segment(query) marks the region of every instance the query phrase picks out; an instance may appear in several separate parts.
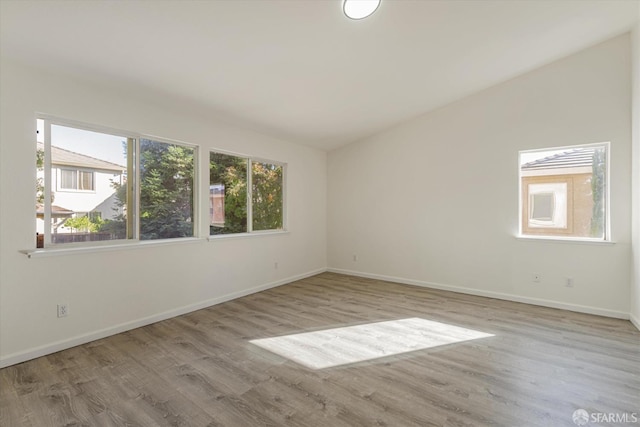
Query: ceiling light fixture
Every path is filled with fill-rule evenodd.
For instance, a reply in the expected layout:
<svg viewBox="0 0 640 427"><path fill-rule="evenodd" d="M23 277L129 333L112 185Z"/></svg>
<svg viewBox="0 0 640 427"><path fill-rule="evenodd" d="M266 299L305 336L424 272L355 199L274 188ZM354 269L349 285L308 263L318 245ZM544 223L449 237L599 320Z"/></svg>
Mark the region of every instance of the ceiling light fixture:
<svg viewBox="0 0 640 427"><path fill-rule="evenodd" d="M343 0L343 11L347 17L356 20L362 19L368 17L376 11L380 4L381 0Z"/></svg>

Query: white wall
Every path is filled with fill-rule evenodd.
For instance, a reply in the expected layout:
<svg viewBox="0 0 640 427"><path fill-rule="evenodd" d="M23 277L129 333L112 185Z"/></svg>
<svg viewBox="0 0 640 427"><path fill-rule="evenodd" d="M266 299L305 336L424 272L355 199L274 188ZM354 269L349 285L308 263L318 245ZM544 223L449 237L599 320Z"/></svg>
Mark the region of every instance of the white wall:
<svg viewBox="0 0 640 427"><path fill-rule="evenodd" d="M137 93L132 88L110 87L6 62L1 62L0 160L0 365L6 365L220 301L324 270L326 266L326 153L242 130L216 121L195 106L177 105L173 107L157 95ZM208 148L216 148L288 163L288 234L177 244L94 253L84 253L29 259L18 251L35 248L35 112L118 129L136 131L200 145L201 166L207 167ZM69 303L70 316L56 319L57 303ZM207 201L208 190L205 184L201 192L202 200ZM200 209L206 216L208 204L204 203Z"/></svg>
<svg viewBox="0 0 640 427"><path fill-rule="evenodd" d="M631 229L630 36L626 34L417 118L387 131L330 153L328 161L328 244L329 266L332 270L537 303L624 318L629 316L629 289L631 265ZM518 240L514 237L518 229L518 150L598 142L611 141L611 208L613 245ZM574 277L575 288L564 287L564 277ZM532 273L542 274L541 283L532 283Z"/></svg>
<svg viewBox="0 0 640 427"><path fill-rule="evenodd" d="M631 115L630 39L627 34L420 117L388 131L330 153L329 158L322 152L216 122L197 106L171 105L166 99L122 87L107 86L3 61L0 67L0 367L320 271L328 264L334 270L623 317L640 318L640 210L637 206L640 192L639 36L634 33L634 214L634 263L631 259ZM288 162L289 234L139 248L29 259L18 251L34 247L35 147L35 112L199 144L203 162L210 147ZM612 223L614 246L517 240L518 150L603 141L612 141ZM56 303L69 303L71 315L56 319ZM575 288L564 288L563 277L574 277ZM533 272L543 275L541 283L531 283Z"/></svg>
<svg viewBox="0 0 640 427"><path fill-rule="evenodd" d="M640 3L638 3L638 21L632 33L632 56L633 60L632 71L632 130L633 148L632 163L633 167L632 190L633 209L632 216L633 240L632 273L631 300L631 319L638 329L640 329Z"/></svg>

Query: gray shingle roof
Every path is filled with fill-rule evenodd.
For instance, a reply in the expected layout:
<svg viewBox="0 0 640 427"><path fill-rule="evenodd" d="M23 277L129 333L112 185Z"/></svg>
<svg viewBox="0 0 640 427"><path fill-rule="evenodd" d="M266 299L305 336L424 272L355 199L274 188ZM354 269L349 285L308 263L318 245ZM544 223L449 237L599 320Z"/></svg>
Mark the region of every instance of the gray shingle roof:
<svg viewBox="0 0 640 427"><path fill-rule="evenodd" d="M591 167L593 163L593 156L596 148L591 148L585 147L570 150L540 159L526 163L521 166L521 170L529 170L552 169L563 168L586 167Z"/></svg>
<svg viewBox="0 0 640 427"><path fill-rule="evenodd" d="M71 217L74 213L74 211L55 205L51 205L51 216L54 218L67 217ZM44 205L40 203L36 203L36 216L40 218L44 218Z"/></svg>
<svg viewBox="0 0 640 427"><path fill-rule="evenodd" d="M98 169L105 170L123 172L127 167L120 165L68 150L52 145L51 150L52 164L64 166L72 166L84 168ZM37 150L44 150L44 144L39 142L37 144Z"/></svg>

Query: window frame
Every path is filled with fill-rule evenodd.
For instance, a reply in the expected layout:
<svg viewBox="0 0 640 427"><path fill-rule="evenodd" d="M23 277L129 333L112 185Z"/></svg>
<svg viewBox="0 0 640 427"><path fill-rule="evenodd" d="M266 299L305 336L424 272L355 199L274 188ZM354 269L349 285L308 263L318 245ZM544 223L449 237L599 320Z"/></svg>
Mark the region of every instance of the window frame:
<svg viewBox="0 0 640 427"><path fill-rule="evenodd" d="M57 191L66 192L73 192L92 193L96 193L96 183L95 181L96 175L95 171L90 171L83 168L63 167L59 167L58 172ZM73 172L75 176L75 188L63 187L63 171ZM81 176L83 174L91 174L91 182L93 188L87 189L79 188L82 181Z"/></svg>
<svg viewBox="0 0 640 427"><path fill-rule="evenodd" d="M248 189L247 195L248 201L248 207L250 207L251 214L247 219L251 221L250 229L248 226L248 232L253 233L266 233L283 232L287 231L286 216L286 168L286 163L280 162L259 158L249 158ZM257 230L253 230L253 167L252 169L253 163L271 164L282 168L282 185L281 189L282 195L282 228L278 229Z"/></svg>
<svg viewBox="0 0 640 427"><path fill-rule="evenodd" d="M555 198L557 193L552 191L550 192L529 193L529 197L528 201L529 205L529 209L527 209L529 213L528 217L528 221L533 223L541 227L553 227L554 221L554 217L556 216L557 208ZM541 199L543 197L548 198L548 208L550 211L546 216L535 216L537 209L543 209L546 207L538 208L537 205L542 203L542 201L538 202L537 199Z"/></svg>
<svg viewBox="0 0 640 427"><path fill-rule="evenodd" d="M565 177L559 178L554 175L534 177L529 184L551 186L555 184L565 184L565 189L564 193L565 199L564 211L565 217L565 222L564 227L554 225L551 219L548 224L539 223L534 225L528 225L532 222L531 213L531 198L537 193L528 191L530 189L523 189L522 194L527 196L523 198L521 224L523 234L527 236L550 236L557 237L558 234L551 235L547 233L552 229L555 233L568 234L573 233L573 200L569 197L573 192L573 179L569 177ZM551 192L555 198L556 192ZM524 222L528 224L523 226ZM521 176L521 183L523 181Z"/></svg>
<svg viewBox="0 0 640 427"><path fill-rule="evenodd" d="M192 144L151 135L137 134L134 144L136 156L134 160L135 174L134 193L135 191L135 239L139 242L145 242L163 240L173 241L174 240L198 238L201 234L200 225L200 204L198 195L200 191L200 170L199 165L200 161L198 145ZM193 183L191 199L193 216L191 220L192 223L193 235L189 236L159 239L140 239L141 226L140 217L141 185L141 171L140 163L142 158L140 148L142 139L163 144L181 146L193 149Z"/></svg>
<svg viewBox="0 0 640 427"><path fill-rule="evenodd" d="M44 248L37 248L37 252L61 252L67 249L74 251L94 248L109 247L121 247L131 245L198 240L201 234L200 225L199 195L200 187L200 147L194 144L136 132L127 131L65 119L45 114L36 114L35 121L43 120L44 134L43 194L44 198ZM67 127L87 131L127 138L127 212L127 229L125 238L112 240L66 243L53 243L51 236L52 201L52 185L61 186L59 172L56 177L56 183L52 182L51 135L51 129L52 125ZM140 196L141 192L140 171L140 143L142 139L150 140L159 143L182 146L193 150L193 184L191 201L193 216L191 220L193 225L193 236L158 239L140 239ZM94 171L93 176L94 190L81 190L63 189L59 191L86 193L95 193L96 184ZM68 168L77 172L80 168ZM31 257L33 250L26 253Z"/></svg>
<svg viewBox="0 0 640 427"><path fill-rule="evenodd" d="M582 243L603 243L608 244L613 242L611 230L611 207L610 203L611 185L611 141L602 141L604 142L591 143L523 150L518 151L517 163L518 187L518 232L516 238L524 240L537 240L564 241ZM522 158L523 154L569 150L580 148L598 148L599 146L605 149L605 180L603 201L604 203L604 212L603 237L589 237L547 234L544 233L545 228L537 228L538 232L531 233L523 229L524 219L529 217L529 209L527 201L523 200L523 187ZM571 201L567 200L567 223L573 226L573 215L569 207ZM572 179L562 182L568 182L567 194L567 198L570 199L569 195L573 193ZM545 181L546 175L539 176L541 182ZM527 191L527 197L531 196Z"/></svg>
<svg viewBox="0 0 640 427"><path fill-rule="evenodd" d="M208 240L216 239L235 238L254 235L288 233L287 210L287 163L255 156L251 156L221 149L212 148L208 150L208 160L212 154L220 154L240 158L247 161L247 189L246 193L247 219L247 231L243 232L222 234L211 234L208 231ZM253 230L253 173L252 169L253 163L263 163L275 165L282 168L282 228L278 229L260 230ZM207 194L209 194L210 180L210 161L208 161L207 180ZM207 230L209 230L209 221L207 218Z"/></svg>

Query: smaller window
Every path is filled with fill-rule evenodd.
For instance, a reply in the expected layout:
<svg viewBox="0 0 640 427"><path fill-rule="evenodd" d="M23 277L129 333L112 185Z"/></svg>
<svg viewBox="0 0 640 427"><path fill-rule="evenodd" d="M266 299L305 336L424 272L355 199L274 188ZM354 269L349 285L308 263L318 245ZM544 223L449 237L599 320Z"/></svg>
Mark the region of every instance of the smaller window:
<svg viewBox="0 0 640 427"><path fill-rule="evenodd" d="M209 194L210 235L246 233L256 231L284 230L284 178L285 166L277 163L260 161L216 152L210 152L210 171Z"/></svg>
<svg viewBox="0 0 640 427"><path fill-rule="evenodd" d="M527 228L553 228L563 230L567 228L569 220L568 203L569 202L567 192L568 182L545 182L542 178L541 180L533 181L528 185L529 203L528 211L529 215L527 224Z"/></svg>
<svg viewBox="0 0 640 427"><path fill-rule="evenodd" d="M542 224L547 223L553 223L555 203L554 201L555 197L555 193L540 193L536 194L531 194L530 209L530 223L534 221Z"/></svg>
<svg viewBox="0 0 640 427"><path fill-rule="evenodd" d="M95 190L94 183L94 173L90 171L86 171L74 169L61 169L60 174L60 190L74 190L93 191Z"/></svg>
<svg viewBox="0 0 640 427"><path fill-rule="evenodd" d="M583 239L608 240L608 214L607 210L608 180L608 143L602 143L568 147L526 151L520 152L520 178L521 198L520 215L521 219L520 228L522 235L571 237Z"/></svg>

